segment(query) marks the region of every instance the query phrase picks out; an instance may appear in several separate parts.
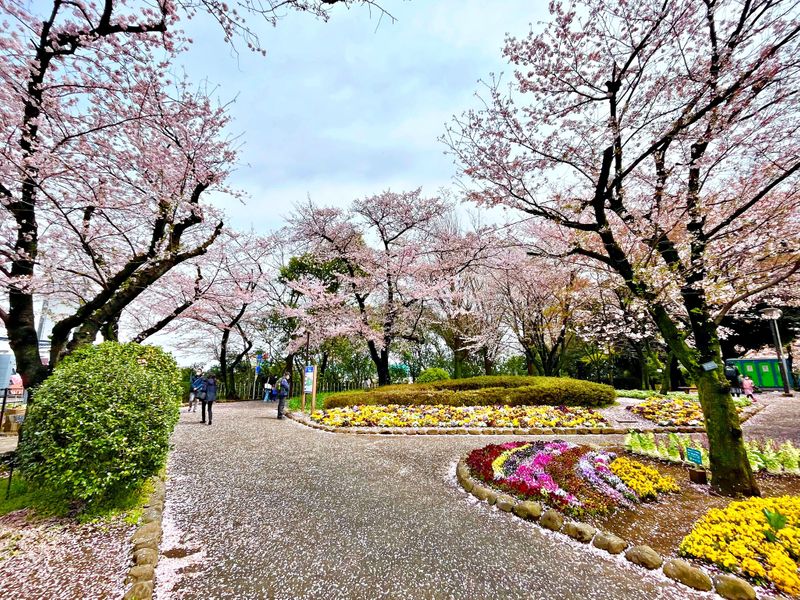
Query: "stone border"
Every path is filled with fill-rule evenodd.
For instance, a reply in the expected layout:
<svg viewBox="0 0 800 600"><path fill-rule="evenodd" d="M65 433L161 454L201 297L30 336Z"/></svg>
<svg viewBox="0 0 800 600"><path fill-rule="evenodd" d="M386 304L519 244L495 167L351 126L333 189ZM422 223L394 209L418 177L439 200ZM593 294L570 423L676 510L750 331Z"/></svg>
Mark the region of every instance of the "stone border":
<svg viewBox="0 0 800 600"><path fill-rule="evenodd" d="M284 413L289 418L308 427L332 433L356 434L393 435L554 435L623 435L630 432L643 433L705 433L705 428L696 426L674 426L646 428L636 427L549 428L474 428L452 427L448 428L436 427L404 428L396 427L334 427L314 422L306 413L293 411ZM743 423L766 407L762 404L754 404L742 411L740 423Z"/></svg>
<svg viewBox="0 0 800 600"><path fill-rule="evenodd" d="M546 509L537 501L522 501L485 486L482 482L472 478L469 468L462 457L456 467L456 478L463 489L479 500L495 506L502 511L510 513L521 519L538 523L540 527L565 535L578 542L591 545L612 555L624 554L628 562L652 571L660 571L668 578L696 590L707 592L713 590L728 600L757 600L756 592L748 582L738 577L724 574L716 574L713 578L703 570L682 559L674 558L666 560L648 545L631 545L625 540L613 534L599 530L588 524L572 520L567 521L563 514L553 509Z"/></svg>
<svg viewBox="0 0 800 600"><path fill-rule="evenodd" d="M127 589L122 600L152 600L154 591L155 579L155 569L159 555L159 546L162 535L162 522L166 488L165 475L153 477L154 490L145 506L141 521L131 539L133 547L133 564L130 568L126 580Z"/></svg>

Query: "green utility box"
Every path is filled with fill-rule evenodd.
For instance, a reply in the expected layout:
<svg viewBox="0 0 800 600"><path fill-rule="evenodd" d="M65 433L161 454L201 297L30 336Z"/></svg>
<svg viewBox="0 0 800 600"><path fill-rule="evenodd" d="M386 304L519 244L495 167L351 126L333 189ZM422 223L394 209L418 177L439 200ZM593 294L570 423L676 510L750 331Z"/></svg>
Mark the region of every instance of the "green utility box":
<svg viewBox="0 0 800 600"><path fill-rule="evenodd" d="M757 387L764 389L783 389L783 381L780 370L780 361L776 358L751 358L749 359L729 359L725 362L735 365L743 377L746 375L752 379ZM789 387L793 388L794 384L792 376L792 368L791 359L787 359L787 365L789 372Z"/></svg>

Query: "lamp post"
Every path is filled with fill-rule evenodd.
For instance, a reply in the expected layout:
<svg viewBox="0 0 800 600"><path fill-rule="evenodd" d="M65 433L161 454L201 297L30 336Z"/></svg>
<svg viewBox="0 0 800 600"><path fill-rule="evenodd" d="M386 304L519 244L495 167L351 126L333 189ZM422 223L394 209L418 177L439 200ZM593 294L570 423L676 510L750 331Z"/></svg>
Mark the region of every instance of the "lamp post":
<svg viewBox="0 0 800 600"><path fill-rule="evenodd" d="M775 348L779 362L779 366L783 382L784 392L784 396L791 396L789 385L788 370L785 358L783 354L777 322L782 315L782 311L777 308L768 307L759 311L762 317L770 322Z"/></svg>

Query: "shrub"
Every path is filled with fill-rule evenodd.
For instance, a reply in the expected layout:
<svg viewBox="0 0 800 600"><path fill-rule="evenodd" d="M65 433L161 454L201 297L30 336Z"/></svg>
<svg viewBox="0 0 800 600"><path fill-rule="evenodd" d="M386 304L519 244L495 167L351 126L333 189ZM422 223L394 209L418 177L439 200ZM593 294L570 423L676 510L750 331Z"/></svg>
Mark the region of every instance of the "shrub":
<svg viewBox="0 0 800 600"><path fill-rule="evenodd" d="M36 391L25 422L23 443L20 449L21 469L29 482L70 499L91 502L100 501L138 486L162 467L167 455L170 434L178 418L181 395L181 373L170 355L155 347L107 342L99 345L82 348L59 364L55 371Z"/></svg>
<svg viewBox="0 0 800 600"><path fill-rule="evenodd" d="M438 404L454 406L505 405L555 405L596 407L608 405L614 401L615 393L611 386L567 378L510 376L497 376L453 380L398 386L388 386L372 390L339 393L328 396L325 401L325 409L356 405L434 405Z"/></svg>
<svg viewBox="0 0 800 600"><path fill-rule="evenodd" d="M450 376L446 370L441 368L428 368L423 371L416 380L416 383L427 383L444 380L449 380Z"/></svg>

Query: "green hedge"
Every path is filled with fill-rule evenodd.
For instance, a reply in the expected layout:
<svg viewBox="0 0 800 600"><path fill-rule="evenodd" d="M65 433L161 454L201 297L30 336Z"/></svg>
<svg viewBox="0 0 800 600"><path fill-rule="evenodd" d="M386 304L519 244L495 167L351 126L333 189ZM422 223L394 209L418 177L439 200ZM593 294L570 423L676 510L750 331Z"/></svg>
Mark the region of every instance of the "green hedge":
<svg viewBox="0 0 800 600"><path fill-rule="evenodd" d="M26 479L37 486L69 499L89 502L106 500L119 493L133 490L161 468L165 462L171 433L178 418L182 392L180 372L171 356L156 347L106 342L80 349L59 364L52 375L36 390L24 424L24 438L20 451L21 469Z"/></svg>
<svg viewBox="0 0 800 600"><path fill-rule="evenodd" d="M416 380L416 383L427 383L444 380L449 380L451 375L444 369L435 367L426 369L422 372Z"/></svg>
<svg viewBox="0 0 800 600"><path fill-rule="evenodd" d="M326 397L325 409L355 405L385 405L389 404L412 405L440 404L454 406L470 406L503 404L512 405L554 405L596 407L606 406L615 400L615 391L611 386L567 378L511 376L499 376L440 381L421 384L388 386L372 390L336 393Z"/></svg>

